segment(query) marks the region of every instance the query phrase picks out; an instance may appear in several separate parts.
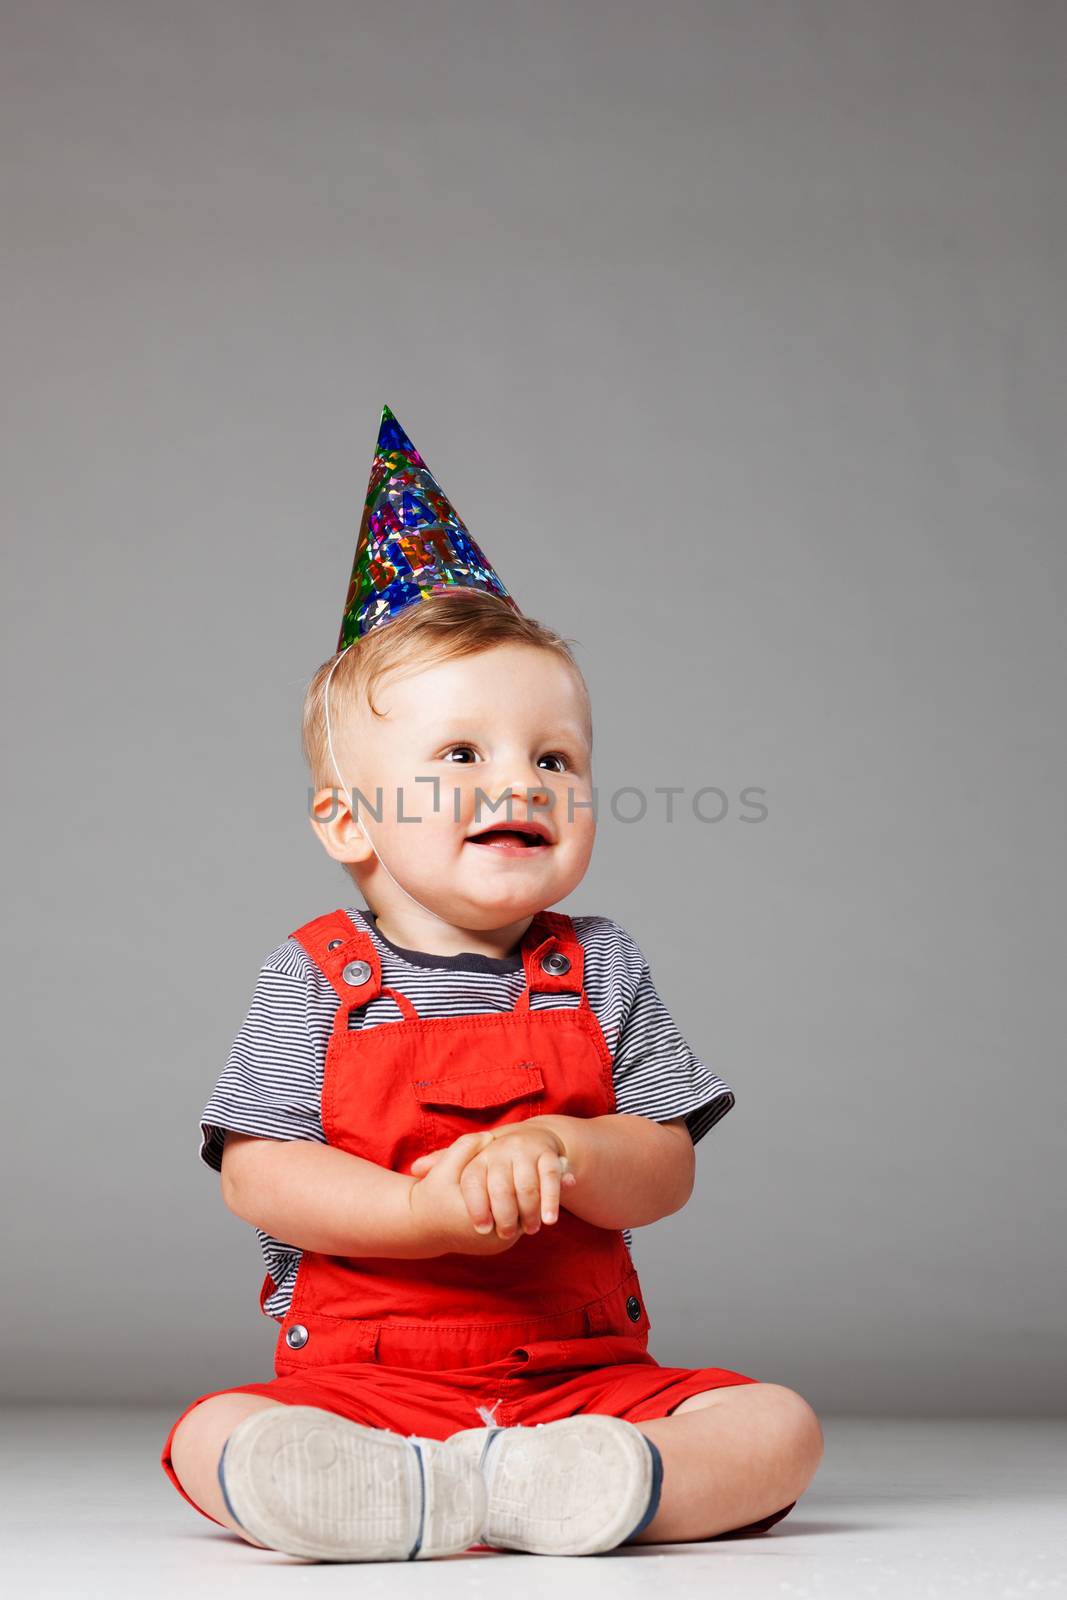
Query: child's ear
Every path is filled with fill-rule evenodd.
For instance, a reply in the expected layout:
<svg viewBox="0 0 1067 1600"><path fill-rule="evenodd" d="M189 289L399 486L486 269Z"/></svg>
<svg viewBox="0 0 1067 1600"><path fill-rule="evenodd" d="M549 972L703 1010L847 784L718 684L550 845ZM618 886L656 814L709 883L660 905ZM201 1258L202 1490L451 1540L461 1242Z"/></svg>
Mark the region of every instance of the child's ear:
<svg viewBox="0 0 1067 1600"><path fill-rule="evenodd" d="M309 822L324 848L333 859L343 863L361 863L369 860L373 854L372 846L353 816L350 800L338 786L321 788L310 797Z"/></svg>

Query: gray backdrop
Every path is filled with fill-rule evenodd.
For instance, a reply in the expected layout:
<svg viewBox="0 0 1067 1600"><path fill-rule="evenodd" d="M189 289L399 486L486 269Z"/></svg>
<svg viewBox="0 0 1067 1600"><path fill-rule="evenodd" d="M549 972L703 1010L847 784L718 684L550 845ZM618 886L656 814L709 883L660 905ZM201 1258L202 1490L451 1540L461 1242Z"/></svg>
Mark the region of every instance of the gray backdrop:
<svg viewBox="0 0 1067 1600"><path fill-rule="evenodd" d="M198 1119L268 951L300 922L351 897L307 825L298 722L303 685L335 641L380 405L393 407L524 608L575 640L594 698L602 827L590 875L564 908L614 916L637 937L685 1034L737 1091L737 1108L700 1144L697 1187L686 1210L634 1237L661 1362L723 1365L795 1387L823 1411L1048 1414L1064 1404L1063 794L1065 9L1037 3L831 3L360 4L341 0L33 3L3 5L4 432L10 709L6 892L7 1058L4 1387L12 1397L173 1400L270 1375L276 1326L258 1313L259 1249L197 1158ZM644 822L617 821L606 800L625 785L650 797ZM721 787L731 808L719 824L691 814L700 787ZM766 821L740 821L743 787L765 789ZM655 787L683 787L671 825Z"/></svg>

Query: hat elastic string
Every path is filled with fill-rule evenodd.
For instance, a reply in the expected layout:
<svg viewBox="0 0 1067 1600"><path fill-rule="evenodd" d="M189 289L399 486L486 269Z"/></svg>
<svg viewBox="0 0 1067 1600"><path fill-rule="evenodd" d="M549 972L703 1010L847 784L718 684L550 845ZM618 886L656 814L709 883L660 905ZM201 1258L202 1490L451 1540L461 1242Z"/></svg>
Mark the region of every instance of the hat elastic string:
<svg viewBox="0 0 1067 1600"><path fill-rule="evenodd" d="M340 771L333 746L329 707L329 693L332 676L339 662L356 641L352 641L336 658L331 666L323 691L324 714L328 749L332 764L343 792L347 794L351 793ZM374 843L364 823L358 814L358 803L352 818L361 830L375 854L380 864L397 888L424 911L443 922L447 920L419 901L395 878Z"/></svg>

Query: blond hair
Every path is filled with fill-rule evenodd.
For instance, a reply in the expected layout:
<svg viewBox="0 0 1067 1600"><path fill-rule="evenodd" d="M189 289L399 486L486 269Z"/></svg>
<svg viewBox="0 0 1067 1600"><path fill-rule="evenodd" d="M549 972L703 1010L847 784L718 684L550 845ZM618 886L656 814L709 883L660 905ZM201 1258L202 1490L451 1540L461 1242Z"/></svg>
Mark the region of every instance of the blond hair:
<svg viewBox="0 0 1067 1600"><path fill-rule="evenodd" d="M447 659L478 654L500 644L524 644L547 650L566 662L573 669L585 700L587 729L592 744L592 720L588 689L569 643L545 625L518 612L500 598L472 588L458 588L448 593L412 604L391 621L374 627L348 650L332 656L317 669L306 690L302 719L302 747L315 790L335 786L337 779L328 746L323 692L332 669L337 666L329 685L331 727L334 733L358 704L366 704L376 718L384 715L374 704L373 691L381 679L393 670L418 668Z"/></svg>

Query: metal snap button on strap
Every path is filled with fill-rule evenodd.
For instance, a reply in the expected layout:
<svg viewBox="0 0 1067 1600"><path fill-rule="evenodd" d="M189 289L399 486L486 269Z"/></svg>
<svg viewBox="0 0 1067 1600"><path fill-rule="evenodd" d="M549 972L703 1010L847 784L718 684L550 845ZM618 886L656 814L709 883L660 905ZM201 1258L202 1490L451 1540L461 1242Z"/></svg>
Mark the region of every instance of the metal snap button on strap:
<svg viewBox="0 0 1067 1600"><path fill-rule="evenodd" d="M626 1310L630 1319L635 1322L641 1319L641 1307L640 1302L636 1296L631 1295L627 1300L626 1305Z"/></svg>
<svg viewBox="0 0 1067 1600"><path fill-rule="evenodd" d="M331 952L337 948L343 943L342 939L339 938L329 941L326 949Z"/></svg>
<svg viewBox="0 0 1067 1600"><path fill-rule="evenodd" d="M293 1349L302 1348L308 1341L309 1336L307 1327L297 1324L292 1326L286 1331L285 1339L288 1346Z"/></svg>
<svg viewBox="0 0 1067 1600"><path fill-rule="evenodd" d="M353 986L359 986L364 984L371 978L371 967L366 961L356 960L347 964L342 970L342 977L346 984Z"/></svg>
<svg viewBox="0 0 1067 1600"><path fill-rule="evenodd" d="M543 971L552 975L561 975L569 971L571 963L568 957L560 951L553 951L546 954L542 959L540 964Z"/></svg>

